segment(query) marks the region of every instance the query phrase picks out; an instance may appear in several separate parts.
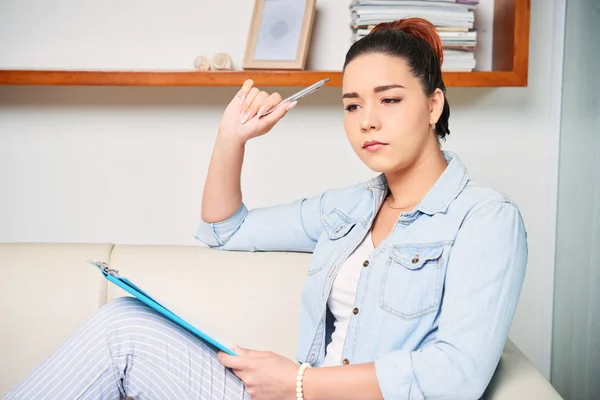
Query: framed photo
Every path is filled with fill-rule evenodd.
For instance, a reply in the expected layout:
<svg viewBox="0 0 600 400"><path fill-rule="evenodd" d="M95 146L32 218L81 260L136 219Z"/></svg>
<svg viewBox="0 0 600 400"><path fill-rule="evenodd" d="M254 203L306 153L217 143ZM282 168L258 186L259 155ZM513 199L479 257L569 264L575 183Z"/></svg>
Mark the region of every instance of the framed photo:
<svg viewBox="0 0 600 400"><path fill-rule="evenodd" d="M315 12L315 0L255 0L255 4L242 67L246 69L284 69L301 70L305 68L307 55L312 31Z"/></svg>

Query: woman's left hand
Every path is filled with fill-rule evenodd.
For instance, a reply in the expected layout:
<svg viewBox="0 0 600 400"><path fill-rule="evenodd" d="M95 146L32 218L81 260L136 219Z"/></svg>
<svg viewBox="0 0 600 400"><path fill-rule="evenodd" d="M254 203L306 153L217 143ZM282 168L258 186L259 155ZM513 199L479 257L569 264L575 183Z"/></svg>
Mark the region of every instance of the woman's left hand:
<svg viewBox="0 0 600 400"><path fill-rule="evenodd" d="M296 399L296 378L299 366L291 360L272 352L251 350L234 347L233 349L237 356L232 356L223 352L219 352L218 357L219 362L226 367L231 368L235 374L243 381L247 392L254 400L277 400Z"/></svg>

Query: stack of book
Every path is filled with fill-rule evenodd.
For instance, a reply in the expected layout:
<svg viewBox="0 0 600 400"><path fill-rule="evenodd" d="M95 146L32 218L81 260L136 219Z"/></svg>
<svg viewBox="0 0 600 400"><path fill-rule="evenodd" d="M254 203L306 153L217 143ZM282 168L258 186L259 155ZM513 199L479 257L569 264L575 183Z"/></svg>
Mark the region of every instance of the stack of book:
<svg viewBox="0 0 600 400"><path fill-rule="evenodd" d="M352 0L350 7L351 15L352 41L356 41L368 34L375 25L382 22L390 22L398 19L412 17L420 17L429 21L435 26L441 38L444 54L443 71L471 71L475 69L475 51L477 40L477 33L474 27L475 9L480 0Z"/></svg>

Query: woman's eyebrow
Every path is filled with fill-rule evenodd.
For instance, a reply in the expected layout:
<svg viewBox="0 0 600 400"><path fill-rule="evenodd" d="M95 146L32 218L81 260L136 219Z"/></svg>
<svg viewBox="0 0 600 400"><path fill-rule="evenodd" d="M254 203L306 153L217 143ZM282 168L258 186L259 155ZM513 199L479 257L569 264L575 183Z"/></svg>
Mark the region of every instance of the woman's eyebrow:
<svg viewBox="0 0 600 400"><path fill-rule="evenodd" d="M405 87L399 84L391 84L389 85L379 86L375 87L373 91L376 93L388 90L395 88L400 88L405 89Z"/></svg>
<svg viewBox="0 0 600 400"><path fill-rule="evenodd" d="M398 84L389 84L391 85L386 85L378 86L373 89L374 93L377 93L385 91L396 88L400 88L404 89L406 88L402 85ZM359 96L357 92L349 92L343 94L342 98L358 98Z"/></svg>

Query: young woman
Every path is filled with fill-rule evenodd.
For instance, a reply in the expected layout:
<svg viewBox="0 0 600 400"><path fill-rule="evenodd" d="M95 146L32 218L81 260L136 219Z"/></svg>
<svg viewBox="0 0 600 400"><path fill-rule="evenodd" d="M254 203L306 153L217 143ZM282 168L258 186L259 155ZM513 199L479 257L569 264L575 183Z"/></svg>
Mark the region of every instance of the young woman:
<svg viewBox="0 0 600 400"><path fill-rule="evenodd" d="M9 394L6 399L118 399L126 395L138 399L240 399L271 400L294 399L481 399L500 359L523 282L527 256L526 232L518 208L502 194L472 182L457 154L441 150L439 144L448 133L449 108L441 73L442 54L440 40L433 25L419 18L378 25L371 34L352 45L345 59L343 79L344 120L347 137L358 157L378 175L371 180L348 187L327 190L320 195L277 206L248 210L241 199L240 177L246 141L267 133L295 104L288 104L259 119L263 111L281 101L280 95L264 93L247 81L227 107L221 122L205 186L198 239L216 249L254 251L297 251L313 253L303 294L297 360L293 361L273 353L236 348L238 355L217 354L205 344L134 299L125 297L108 303L85 324L55 354Z"/></svg>

